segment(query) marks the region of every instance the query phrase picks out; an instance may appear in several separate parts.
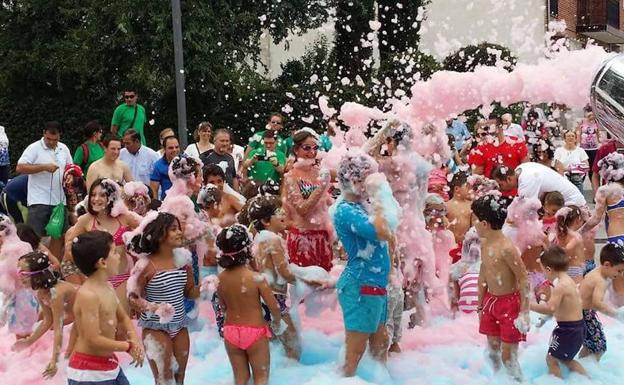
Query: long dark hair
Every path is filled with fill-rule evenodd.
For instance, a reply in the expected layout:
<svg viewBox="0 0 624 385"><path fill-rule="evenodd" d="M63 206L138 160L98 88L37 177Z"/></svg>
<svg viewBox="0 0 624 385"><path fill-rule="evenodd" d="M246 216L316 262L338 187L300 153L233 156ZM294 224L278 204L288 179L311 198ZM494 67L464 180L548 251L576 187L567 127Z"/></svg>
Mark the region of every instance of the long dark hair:
<svg viewBox="0 0 624 385"><path fill-rule="evenodd" d="M91 215L96 216L97 214L92 207L91 199L94 189L99 186L103 189L105 194L107 198L107 204L105 208L105 213L110 214L116 199L120 199L119 192L120 194L120 187L112 184L116 182L109 179L99 178L94 181L90 187L87 200L87 210Z"/></svg>
<svg viewBox="0 0 624 385"><path fill-rule="evenodd" d="M19 260L24 260L28 266L29 271L36 274L30 275L31 287L34 290L45 289L49 289L55 286L60 278L59 274L53 271L48 257L45 253L38 251L34 251L20 257Z"/></svg>
<svg viewBox="0 0 624 385"><path fill-rule="evenodd" d="M180 226L180 223L177 217L172 214L164 212L160 212L155 219L146 225L142 233L135 235L127 246L129 252L136 254L153 254L157 252L160 246L161 241L165 236L170 228L176 223Z"/></svg>
<svg viewBox="0 0 624 385"><path fill-rule="evenodd" d="M244 265L253 257L250 249L251 241L248 231L243 225L235 224L222 230L217 237L216 242L217 247L221 250L221 254L218 258L218 264L225 269L237 266Z"/></svg>

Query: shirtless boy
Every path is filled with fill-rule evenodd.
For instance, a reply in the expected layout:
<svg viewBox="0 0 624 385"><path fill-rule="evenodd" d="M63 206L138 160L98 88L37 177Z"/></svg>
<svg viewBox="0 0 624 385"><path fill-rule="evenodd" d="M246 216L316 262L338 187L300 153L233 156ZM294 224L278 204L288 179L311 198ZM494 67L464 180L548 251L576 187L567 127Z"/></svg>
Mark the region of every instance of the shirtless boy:
<svg viewBox="0 0 624 385"><path fill-rule="evenodd" d="M221 191L222 195L220 206L220 214L221 226L224 227L234 222L234 217L242 208L244 204L244 200L239 199L239 197L227 192L224 188L225 178L225 174L222 168L216 165L210 164L203 167L203 179L204 185L209 183L215 185ZM225 219L228 223L224 223Z"/></svg>
<svg viewBox="0 0 624 385"><path fill-rule="evenodd" d="M522 376L517 355L519 341L525 341L529 322L529 310L527 273L517 248L501 231L506 219L509 200L495 195L486 195L473 202L472 210L476 220L474 225L481 239L481 251L482 261L479 274L478 312L480 316L479 333L487 335L489 356L495 370L500 369L501 360L509 375L520 382Z"/></svg>
<svg viewBox="0 0 624 385"><path fill-rule="evenodd" d="M87 174L86 187L88 191L94 181L101 178L107 178L120 183L132 181L132 175L128 165L119 159L119 155L121 150L121 140L118 136L109 135L103 140L103 144L105 147L105 152L104 157L92 163L89 168Z"/></svg>
<svg viewBox="0 0 624 385"><path fill-rule="evenodd" d="M582 281L580 285L580 291L583 307L583 317L585 321L586 329L586 335L580 355L581 357L592 356L598 361L607 349L606 338L600 321L597 316L597 311L623 321L624 315L622 309L616 309L604 300L605 294L610 280L621 276L624 272L624 248L615 244L608 243L602 249L600 255L600 266L587 274Z"/></svg>
<svg viewBox="0 0 624 385"><path fill-rule="evenodd" d="M108 280L118 269L120 258L114 247L112 236L106 232L95 230L77 237L72 244L72 254L75 258L75 264L87 278L77 293L73 310L75 317L74 327L78 329L78 337L72 354L70 358L67 373L69 385L90 384L125 385L129 383L120 367L114 352L126 352L131 355L136 366L142 366L144 355L143 346L138 338L130 319L121 306L113 289ZM124 335L118 332L118 327L124 331L127 340L117 340L115 335Z"/></svg>
<svg viewBox="0 0 624 385"><path fill-rule="evenodd" d="M567 274L569 259L565 251L561 247L553 246L545 251L540 257L540 261L546 276L553 285L548 302L530 303L531 310L544 314L554 315L557 325L553 331L546 359L550 374L562 378L559 363L565 365L572 371L584 375L588 375L582 365L573 359L582 347L585 336L585 325L582 312L582 302L576 286L576 282Z"/></svg>
<svg viewBox="0 0 624 385"><path fill-rule="evenodd" d="M470 187L467 182L467 174L463 172L458 172L453 177L449 185L450 189L449 194L451 198L446 204L447 210L447 216L449 223L449 229L454 235L457 247L451 251L452 263L457 262L461 257L462 244L466 233L471 226L471 210L472 196Z"/></svg>

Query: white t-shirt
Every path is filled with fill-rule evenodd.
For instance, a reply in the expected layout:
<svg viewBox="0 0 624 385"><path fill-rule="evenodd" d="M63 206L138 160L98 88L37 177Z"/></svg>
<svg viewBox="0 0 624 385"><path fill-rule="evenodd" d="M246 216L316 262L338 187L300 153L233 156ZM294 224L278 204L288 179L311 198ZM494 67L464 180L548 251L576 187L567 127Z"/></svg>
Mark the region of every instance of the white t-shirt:
<svg viewBox="0 0 624 385"><path fill-rule="evenodd" d="M236 170L237 173L239 168L239 167L244 158L244 148L241 146L234 144L233 147L232 152L231 154L234 159L235 166Z"/></svg>
<svg viewBox="0 0 624 385"><path fill-rule="evenodd" d="M560 147L555 150L554 156L554 160L559 161L564 167L567 170L570 166L577 165L584 163L587 165L588 160L588 156L584 149L578 146L573 150L571 151L564 148L566 147Z"/></svg>
<svg viewBox="0 0 624 385"><path fill-rule="evenodd" d="M62 186L62 177L66 164L73 164L71 153L65 144L59 142L55 149L48 148L43 139L29 145L18 160L17 164L22 164L33 165L54 163L59 167L53 174L46 171L28 175L28 182L27 205L39 204L55 206L60 203L66 203L65 195Z"/></svg>
<svg viewBox="0 0 624 385"><path fill-rule="evenodd" d="M198 150L198 146L197 143L193 143L188 145L184 152L187 155L198 159L200 158L200 154ZM212 144L209 149L207 151L214 148Z"/></svg>
<svg viewBox="0 0 624 385"><path fill-rule="evenodd" d="M586 205L586 200L577 187L572 184L569 180L554 170L541 164L533 162L528 162L520 165L515 169L517 174L519 173L518 182L518 196L530 198L540 198L548 192L558 191L564 196L565 205L575 205L581 207Z"/></svg>

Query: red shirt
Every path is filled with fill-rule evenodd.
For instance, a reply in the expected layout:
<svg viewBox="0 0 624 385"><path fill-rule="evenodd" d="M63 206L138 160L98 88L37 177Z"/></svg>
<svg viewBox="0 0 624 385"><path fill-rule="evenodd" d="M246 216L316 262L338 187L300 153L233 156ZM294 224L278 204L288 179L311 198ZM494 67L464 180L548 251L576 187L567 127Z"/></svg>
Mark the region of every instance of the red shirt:
<svg viewBox="0 0 624 385"><path fill-rule="evenodd" d="M513 170L527 157L528 151L526 144L523 142L510 143L506 141L497 146L489 143L479 145L471 151L468 158L468 162L471 166L482 167L484 170L483 175L490 179L492 170L499 165L504 165Z"/></svg>
<svg viewBox="0 0 624 385"><path fill-rule="evenodd" d="M609 140L601 145L598 149L596 153L592 167L592 173L599 173L598 162L611 153L615 152L617 151L616 140Z"/></svg>

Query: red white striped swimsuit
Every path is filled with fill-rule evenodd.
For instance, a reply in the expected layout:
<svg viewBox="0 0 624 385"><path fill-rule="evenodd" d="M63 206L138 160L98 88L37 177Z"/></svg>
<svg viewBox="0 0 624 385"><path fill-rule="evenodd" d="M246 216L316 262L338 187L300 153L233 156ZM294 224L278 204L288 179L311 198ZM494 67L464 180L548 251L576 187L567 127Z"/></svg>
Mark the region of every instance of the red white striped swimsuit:
<svg viewBox="0 0 624 385"><path fill-rule="evenodd" d="M479 273L466 273L458 280L460 291L458 304L458 308L465 313L469 313L477 311L478 305L478 281Z"/></svg>

